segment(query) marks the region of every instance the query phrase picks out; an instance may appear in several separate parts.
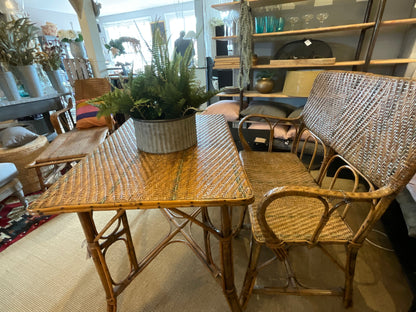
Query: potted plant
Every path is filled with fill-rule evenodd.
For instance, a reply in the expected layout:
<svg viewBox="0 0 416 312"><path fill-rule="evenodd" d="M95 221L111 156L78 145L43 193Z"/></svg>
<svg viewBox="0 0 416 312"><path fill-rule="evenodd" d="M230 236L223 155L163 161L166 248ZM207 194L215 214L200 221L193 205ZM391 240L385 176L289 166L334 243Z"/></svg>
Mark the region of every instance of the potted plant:
<svg viewBox="0 0 416 312"><path fill-rule="evenodd" d="M74 58L87 58L87 57L83 44L83 37L81 33L80 32L76 33L75 31L71 30L59 30L57 33L58 38L63 42L69 44L70 49L71 53Z"/></svg>
<svg viewBox="0 0 416 312"><path fill-rule="evenodd" d="M273 90L274 86L274 82L273 80L274 74L272 71L264 70L265 71L260 71L256 76L257 82L256 80L255 88L258 92L263 93L269 93Z"/></svg>
<svg viewBox="0 0 416 312"><path fill-rule="evenodd" d="M51 41L45 41L42 45L42 49L36 52L36 59L46 73L54 88L54 89L60 93L68 92L63 84L61 73L60 74L61 59L63 52L63 48L61 43L57 40L53 40Z"/></svg>
<svg viewBox="0 0 416 312"><path fill-rule="evenodd" d="M0 50L0 88L3 90L4 94L9 101L13 101L18 100L20 99L20 95L17 87L15 79L12 73L9 68L8 63L8 59L7 54L4 50Z"/></svg>
<svg viewBox="0 0 416 312"><path fill-rule="evenodd" d="M7 20L0 20L0 52L4 61L14 70L19 79L31 97L38 97L42 96L42 91L36 69L34 65L36 48L34 40L38 35L39 29L26 17L23 18Z"/></svg>
<svg viewBox="0 0 416 312"><path fill-rule="evenodd" d="M130 37L124 37L124 36L114 40L112 38L108 43L104 44L104 47L110 52L111 52L112 56L115 57L126 53L124 48L123 43L130 43L136 52L140 49L140 41L134 38Z"/></svg>
<svg viewBox="0 0 416 312"><path fill-rule="evenodd" d="M205 91L204 87L199 86L195 78L195 68L189 65L192 57L192 49L188 48L183 57L176 52L173 57L169 59L168 44L156 27L153 36L152 47L145 43L152 56L151 65L146 67L144 71L140 72L133 78L131 74L129 81L125 84L123 89L117 89L98 98L91 102L99 107L98 116L107 116L117 113L129 114L133 119L135 127L137 146L139 150L152 153L168 153L186 149L196 144L196 129L195 118L196 108L215 95L217 91Z"/></svg>

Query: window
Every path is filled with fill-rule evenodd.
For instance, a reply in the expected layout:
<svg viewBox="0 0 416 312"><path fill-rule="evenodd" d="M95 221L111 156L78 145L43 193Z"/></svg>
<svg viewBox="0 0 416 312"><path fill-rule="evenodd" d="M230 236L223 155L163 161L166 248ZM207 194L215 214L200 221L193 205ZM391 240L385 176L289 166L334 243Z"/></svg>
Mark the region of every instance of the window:
<svg viewBox="0 0 416 312"><path fill-rule="evenodd" d="M174 50L174 44L175 40L179 38L181 31L185 31L185 35L190 31L196 32L196 19L195 14L193 10L185 11L178 13L168 13L164 15L165 17L167 28L167 32L170 37L169 46L169 50L172 54ZM194 44L195 53L197 56L196 44ZM197 38L192 38L195 39Z"/></svg>
<svg viewBox="0 0 416 312"><path fill-rule="evenodd" d="M150 64L151 58L151 54L147 48L146 41L150 46L152 40L150 24L150 18L145 18L141 19L125 20L124 21L112 23L107 23L103 25L109 43L111 39L115 40L121 37L131 37L140 40L141 51L135 52L133 46L128 43L123 44L126 53L115 57L107 54L114 66L117 62L124 63L130 63L134 71L142 70L146 64ZM110 51L105 53L111 53Z"/></svg>
<svg viewBox="0 0 416 312"><path fill-rule="evenodd" d="M111 39L115 40L121 37L132 37L141 41L141 54L135 52L133 47L127 43L122 44L126 53L114 58L107 50L104 54L108 57L108 61L113 65L120 63L132 63L134 71L143 70L145 65L151 63L151 53L149 52L145 41L151 46L152 41L151 24L155 20L148 16L134 19L103 23L103 27L108 43ZM190 31L196 32L196 19L194 10L187 10L185 11L171 12L163 14L166 34L169 41L168 47L171 54L173 54L175 41L179 36L181 31L185 31L186 35ZM195 54L197 55L195 40L194 43Z"/></svg>

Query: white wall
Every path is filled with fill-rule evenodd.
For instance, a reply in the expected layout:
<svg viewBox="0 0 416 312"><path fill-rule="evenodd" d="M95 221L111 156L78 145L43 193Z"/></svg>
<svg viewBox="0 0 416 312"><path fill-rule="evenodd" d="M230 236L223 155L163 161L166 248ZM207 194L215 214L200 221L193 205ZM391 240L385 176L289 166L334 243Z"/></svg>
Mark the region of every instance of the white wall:
<svg viewBox="0 0 416 312"><path fill-rule="evenodd" d="M28 14L31 20L39 26L44 25L48 22L53 23L57 25L58 29L72 29L76 31L80 31L81 30L79 22L77 16L74 10L74 14L64 13L43 9L36 8L32 7L25 7L25 10Z"/></svg>

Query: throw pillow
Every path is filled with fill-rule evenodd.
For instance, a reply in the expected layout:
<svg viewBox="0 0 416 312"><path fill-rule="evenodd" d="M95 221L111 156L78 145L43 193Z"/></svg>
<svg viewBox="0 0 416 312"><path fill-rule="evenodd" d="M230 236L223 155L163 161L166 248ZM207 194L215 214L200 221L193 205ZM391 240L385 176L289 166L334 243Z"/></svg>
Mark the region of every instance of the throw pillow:
<svg viewBox="0 0 416 312"><path fill-rule="evenodd" d="M231 100L222 100L208 106L202 113L203 114L222 114L224 115L226 120L229 121L234 121L238 120L239 116L240 107L240 103L239 101Z"/></svg>
<svg viewBox="0 0 416 312"><path fill-rule="evenodd" d="M83 129L100 126L106 126L107 124L105 117L97 118L97 114L100 108L87 103L88 100L85 99L76 101L76 129Z"/></svg>
<svg viewBox="0 0 416 312"><path fill-rule="evenodd" d="M259 114L285 118L291 111L291 110L287 108L286 104L282 105L282 103L263 101L252 101L247 108L240 112L242 116L246 116L252 114Z"/></svg>
<svg viewBox="0 0 416 312"><path fill-rule="evenodd" d="M32 141L38 137L38 135L30 131L23 127L19 126L17 126L13 127L7 128L0 132L0 141L2 146L10 148L11 147L18 147L26 144Z"/></svg>
<svg viewBox="0 0 416 312"><path fill-rule="evenodd" d="M278 125L274 127L274 138L282 139L283 140L287 140L288 138L288 132L289 126L279 125ZM270 132L270 128L268 124L263 122L257 122L249 125L248 129L259 130L269 130Z"/></svg>
<svg viewBox="0 0 416 312"><path fill-rule="evenodd" d="M287 133L288 139L294 140L293 139L295 138L296 134L296 128L293 126L291 126ZM310 134L308 130L305 130L302 134L300 138L301 141L305 141L308 137L309 139ZM311 137L309 140L313 141L313 139Z"/></svg>
<svg viewBox="0 0 416 312"><path fill-rule="evenodd" d="M302 111L303 111L303 107L301 107L297 109L292 112L288 115L288 118L294 118L299 117Z"/></svg>

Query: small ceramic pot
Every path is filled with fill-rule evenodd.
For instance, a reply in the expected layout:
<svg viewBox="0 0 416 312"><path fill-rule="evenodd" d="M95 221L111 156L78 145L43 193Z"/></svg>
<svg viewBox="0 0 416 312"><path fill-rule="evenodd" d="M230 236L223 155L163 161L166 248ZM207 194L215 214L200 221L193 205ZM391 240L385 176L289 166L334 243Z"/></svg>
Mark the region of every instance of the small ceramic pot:
<svg viewBox="0 0 416 312"><path fill-rule="evenodd" d="M270 78L261 78L257 80L255 87L256 90L261 93L270 93L273 89L274 85L274 81Z"/></svg>

